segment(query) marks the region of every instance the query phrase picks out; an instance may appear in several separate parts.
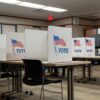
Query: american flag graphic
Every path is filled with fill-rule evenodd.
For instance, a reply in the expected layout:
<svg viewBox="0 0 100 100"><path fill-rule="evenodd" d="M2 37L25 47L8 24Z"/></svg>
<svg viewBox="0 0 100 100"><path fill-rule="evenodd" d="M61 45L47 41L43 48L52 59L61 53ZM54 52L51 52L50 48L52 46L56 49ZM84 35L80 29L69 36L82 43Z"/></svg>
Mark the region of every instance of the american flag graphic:
<svg viewBox="0 0 100 100"><path fill-rule="evenodd" d="M24 48L24 44L20 41L18 41L14 39L12 39L12 45L13 47L17 47Z"/></svg>
<svg viewBox="0 0 100 100"><path fill-rule="evenodd" d="M81 40L74 40L74 45L77 46L81 46L80 41Z"/></svg>
<svg viewBox="0 0 100 100"><path fill-rule="evenodd" d="M63 39L58 36L54 35L54 44L57 45L66 46L66 42L63 40L65 39Z"/></svg>
<svg viewBox="0 0 100 100"><path fill-rule="evenodd" d="M86 45L88 46L92 46L92 41L87 39L86 40Z"/></svg>

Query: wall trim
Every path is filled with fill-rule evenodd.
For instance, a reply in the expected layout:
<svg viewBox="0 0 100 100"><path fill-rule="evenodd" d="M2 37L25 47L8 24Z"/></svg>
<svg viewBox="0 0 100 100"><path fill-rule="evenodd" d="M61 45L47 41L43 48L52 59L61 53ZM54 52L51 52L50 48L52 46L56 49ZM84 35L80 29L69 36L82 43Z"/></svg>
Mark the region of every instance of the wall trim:
<svg viewBox="0 0 100 100"><path fill-rule="evenodd" d="M5 25L19 25L26 26L39 27L47 27L45 26L41 26L35 25L23 24L15 24L9 23L11 24L7 23L0 23L0 24Z"/></svg>
<svg viewBox="0 0 100 100"><path fill-rule="evenodd" d="M15 18L19 18L26 19L33 20L46 21L47 23L47 20L36 19L32 18L23 17L10 15L6 15L0 14L0 16L11 17Z"/></svg>

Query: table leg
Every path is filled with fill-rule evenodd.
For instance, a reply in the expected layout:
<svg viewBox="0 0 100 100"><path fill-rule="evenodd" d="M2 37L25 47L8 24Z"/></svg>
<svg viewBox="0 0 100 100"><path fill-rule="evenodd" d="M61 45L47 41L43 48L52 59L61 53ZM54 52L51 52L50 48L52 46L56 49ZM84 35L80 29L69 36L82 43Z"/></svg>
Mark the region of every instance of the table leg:
<svg viewBox="0 0 100 100"><path fill-rule="evenodd" d="M15 83L15 79L16 78L12 77L12 91L15 91L15 86L16 88ZM13 65L11 64L9 64L9 65L11 69L11 74L14 75L15 73L15 69Z"/></svg>
<svg viewBox="0 0 100 100"><path fill-rule="evenodd" d="M91 80L91 67L90 69L91 66L89 64L88 69L88 79Z"/></svg>
<svg viewBox="0 0 100 100"><path fill-rule="evenodd" d="M77 82L80 82L85 83L86 79L87 79L86 76L86 67L87 66L83 65L82 72L82 78L77 80Z"/></svg>
<svg viewBox="0 0 100 100"><path fill-rule="evenodd" d="M91 68L92 66L93 65L89 65L88 68L88 80L91 81L96 81L96 78L93 78L91 74L92 72Z"/></svg>
<svg viewBox="0 0 100 100"><path fill-rule="evenodd" d="M22 90L22 66L20 65L16 65L16 75L18 75L18 77L16 79L16 83L17 83L16 87L16 91L19 92L23 91Z"/></svg>
<svg viewBox="0 0 100 100"><path fill-rule="evenodd" d="M19 92L22 92L22 66L21 65L17 65L19 66Z"/></svg>
<svg viewBox="0 0 100 100"><path fill-rule="evenodd" d="M22 90L22 66L21 65L17 65L13 64L15 65L11 65L12 69L12 74L14 75L18 75L18 77L12 77L12 91L21 92Z"/></svg>
<svg viewBox="0 0 100 100"><path fill-rule="evenodd" d="M63 68L62 69L62 76L65 76L65 70L67 69Z"/></svg>
<svg viewBox="0 0 100 100"><path fill-rule="evenodd" d="M68 100L74 100L74 84L73 71L73 67L72 69L71 67L67 69L68 82Z"/></svg>
<svg viewBox="0 0 100 100"><path fill-rule="evenodd" d="M1 68L1 62L0 65L0 79L1 77L1 71L2 73Z"/></svg>
<svg viewBox="0 0 100 100"><path fill-rule="evenodd" d="M17 77L15 77L15 91L18 92L18 86L19 88L18 83L19 85L18 78L19 76ZM16 65L14 65L15 69L15 75L20 75L18 73L18 66Z"/></svg>
<svg viewBox="0 0 100 100"><path fill-rule="evenodd" d="M86 70L85 72L86 68L87 67L83 66L83 79L87 78L86 77Z"/></svg>

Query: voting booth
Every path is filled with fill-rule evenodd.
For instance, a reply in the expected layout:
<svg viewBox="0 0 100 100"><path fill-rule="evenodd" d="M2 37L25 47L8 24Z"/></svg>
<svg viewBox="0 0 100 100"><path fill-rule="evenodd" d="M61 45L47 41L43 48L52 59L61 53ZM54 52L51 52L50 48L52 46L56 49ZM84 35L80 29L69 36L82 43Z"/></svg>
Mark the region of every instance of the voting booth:
<svg viewBox="0 0 100 100"><path fill-rule="evenodd" d="M72 56L75 57L82 57L86 55L85 48L86 50L85 45L85 39L83 38L73 38L72 41Z"/></svg>
<svg viewBox="0 0 100 100"><path fill-rule="evenodd" d="M47 31L37 30L26 29L25 32L25 43L26 53L25 58L30 59L38 59L43 61L46 60L47 62L48 58L48 35Z"/></svg>
<svg viewBox="0 0 100 100"><path fill-rule="evenodd" d="M53 26L49 26L48 29L48 31L37 30L27 29L26 28L25 33L10 33L12 32L2 35L0 35L0 50L1 52L0 56L0 60L20 60L25 58L26 59L38 59L44 61L53 62L57 62L72 61L72 40L72 29L70 28L59 27Z"/></svg>
<svg viewBox="0 0 100 100"><path fill-rule="evenodd" d="M24 41L25 43L24 37L24 33L8 33L10 34L6 34L6 49L7 47L6 55L6 59L9 60L20 60L24 58L25 54L25 45Z"/></svg>
<svg viewBox="0 0 100 100"><path fill-rule="evenodd" d="M53 26L49 26L48 29L48 61L51 62L61 62L68 61L72 61L72 49L71 44L72 46L72 40L71 42L72 38L72 29L70 28L59 27Z"/></svg>
<svg viewBox="0 0 100 100"><path fill-rule="evenodd" d="M24 58L25 53L24 38L24 33L15 33L17 34L13 33L10 33L8 34L9 33L0 35L0 60L20 60Z"/></svg>
<svg viewBox="0 0 100 100"><path fill-rule="evenodd" d="M73 52L72 53L73 57L94 57L95 55L95 39L93 38L73 38L72 41L72 50Z"/></svg>
<svg viewBox="0 0 100 100"><path fill-rule="evenodd" d="M93 38L85 38L85 44L86 56L89 57L94 57L95 55L95 39Z"/></svg>
<svg viewBox="0 0 100 100"><path fill-rule="evenodd" d="M4 34L0 34L0 60L6 60L6 35Z"/></svg>

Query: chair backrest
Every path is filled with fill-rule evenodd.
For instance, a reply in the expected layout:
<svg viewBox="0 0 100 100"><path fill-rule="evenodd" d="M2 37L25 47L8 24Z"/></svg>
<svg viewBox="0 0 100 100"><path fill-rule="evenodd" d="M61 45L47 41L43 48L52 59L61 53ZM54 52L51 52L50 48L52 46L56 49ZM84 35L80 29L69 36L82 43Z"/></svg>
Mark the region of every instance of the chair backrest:
<svg viewBox="0 0 100 100"><path fill-rule="evenodd" d="M37 85L41 83L42 83L42 64L40 60L24 59L23 60L23 61L25 69L25 74L23 80L24 83L28 85Z"/></svg>

